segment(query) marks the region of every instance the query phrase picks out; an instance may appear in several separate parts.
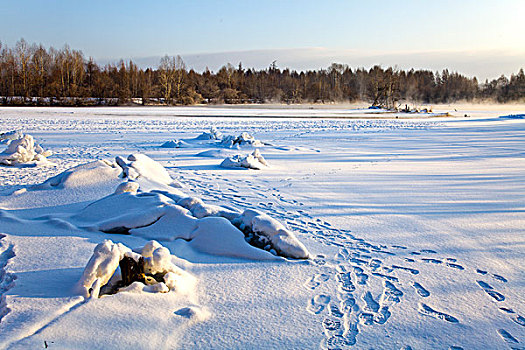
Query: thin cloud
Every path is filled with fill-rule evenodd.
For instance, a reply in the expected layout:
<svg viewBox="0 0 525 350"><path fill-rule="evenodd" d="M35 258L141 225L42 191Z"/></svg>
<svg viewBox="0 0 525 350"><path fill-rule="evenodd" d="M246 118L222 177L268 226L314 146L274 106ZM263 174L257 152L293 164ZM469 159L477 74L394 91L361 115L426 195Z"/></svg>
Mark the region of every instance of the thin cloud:
<svg viewBox="0 0 525 350"><path fill-rule="evenodd" d="M401 52L363 51L356 50L334 49L315 47L316 48L276 49L238 51L181 55L187 66L201 72L207 68L215 72L225 64L230 63L236 66L240 61L245 68L266 69L273 61L277 61L277 66L281 68L288 68L299 71L314 70L326 68L333 62L348 64L352 68L360 67L369 68L375 65L388 66L396 66L402 69L428 69L434 71L440 71L444 69L451 71L457 71L468 76L475 76L482 81L499 77L502 73L508 76L518 72L520 68L524 68L525 52L497 50L471 51L423 51ZM141 67L157 67L161 56L153 56L149 57L136 57L132 60ZM105 64L117 60L101 59L99 63Z"/></svg>

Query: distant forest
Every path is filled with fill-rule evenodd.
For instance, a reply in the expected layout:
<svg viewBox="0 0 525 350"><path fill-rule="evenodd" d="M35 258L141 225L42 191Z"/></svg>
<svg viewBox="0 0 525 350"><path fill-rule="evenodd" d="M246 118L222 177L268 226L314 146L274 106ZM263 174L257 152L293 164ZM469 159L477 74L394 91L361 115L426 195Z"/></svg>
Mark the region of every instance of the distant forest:
<svg viewBox="0 0 525 350"><path fill-rule="evenodd" d="M275 61L266 69L258 70L227 64L214 73L207 69L201 73L187 68L181 57L163 57L157 69L141 69L132 61L100 66L91 58L86 59L81 51L71 49L66 45L61 49L45 48L41 45L29 45L23 38L12 48L0 45L0 105L118 105L131 103L181 105L225 103L229 104L250 103L320 103L366 101L372 105L394 108L405 102L425 104L485 100L498 102L525 101L525 75L522 69L508 78L503 75L497 79L480 83L475 77L471 78L445 69L441 72L426 70L405 70L375 66L369 69L359 68L354 69L344 64L334 63L326 69L299 72L294 70L279 68Z"/></svg>

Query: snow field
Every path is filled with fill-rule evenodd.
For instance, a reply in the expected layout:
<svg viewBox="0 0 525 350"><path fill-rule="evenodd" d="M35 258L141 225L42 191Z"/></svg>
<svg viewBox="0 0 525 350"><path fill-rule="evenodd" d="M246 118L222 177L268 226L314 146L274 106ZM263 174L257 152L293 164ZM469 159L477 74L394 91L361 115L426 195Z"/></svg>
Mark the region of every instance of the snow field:
<svg viewBox="0 0 525 350"><path fill-rule="evenodd" d="M8 334L0 347L21 348L42 346L46 340L57 347L124 348L178 347L183 348L413 348L519 348L525 343L523 252L524 145L525 127L520 118L499 118L519 111L469 113L471 118L424 120L294 120L206 118L134 117L100 115L89 119L68 116L32 113L20 120L0 119L9 131L26 122L35 129L25 129L57 154L51 157L55 168L1 168L0 226L2 247L13 247L3 271L18 279L4 294L9 311L0 321L0 334ZM180 211L206 212L206 206L222 207L225 215L254 210L280 222L308 247L312 260L294 262L248 260L202 253L188 243L180 239L160 241L174 256L171 261L199 279L192 298L174 293L120 293L82 304L72 292L95 246L107 238L130 247L143 247L154 233L122 235L85 230L75 217L96 200L122 196L164 205L174 201L176 190L193 196ZM59 190L36 190L25 185L36 184L75 165L131 153L142 153L159 162L184 188L139 177L116 192L125 177L79 187L65 186ZM240 152L204 143L195 147L159 148L164 141L193 139L212 125L224 134L237 135L246 131L267 145L260 149L272 167L255 173L221 168L218 159ZM148 186L163 186L162 192L141 198L140 193L152 193ZM104 221L94 216L84 226L94 227ZM129 200L116 200L110 207L123 207ZM115 131L121 134L104 140L99 136ZM221 219L226 227L234 227L226 217ZM67 126L70 131L58 133L59 126ZM94 134L78 133L84 126ZM125 332L130 338L116 336Z"/></svg>

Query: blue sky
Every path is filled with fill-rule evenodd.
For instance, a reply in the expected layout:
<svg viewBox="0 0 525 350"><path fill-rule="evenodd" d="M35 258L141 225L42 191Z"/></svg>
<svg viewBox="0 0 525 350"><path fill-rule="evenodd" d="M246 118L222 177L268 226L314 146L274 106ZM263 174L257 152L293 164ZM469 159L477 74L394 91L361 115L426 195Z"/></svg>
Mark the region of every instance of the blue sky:
<svg viewBox="0 0 525 350"><path fill-rule="evenodd" d="M12 47L21 36L31 43L41 43L47 46L62 47L64 43L100 60L116 60L120 58L138 58L180 54L191 61L191 57L207 58L211 67L219 63L214 61L228 52L265 53L271 58L286 49L288 62L292 63L291 50L296 50L297 60L308 66L309 49L325 50L326 55L344 59L360 57L362 66L375 65L382 55L395 58L402 54L405 61L411 54L431 53L429 57L433 55L453 52L475 60L477 52L494 66L497 55L505 61L525 62L525 22L522 17L525 12L525 1L519 0L393 1L338 1L334 0L314 1L231 1L96 1L22 0L16 1L0 0L0 41ZM312 65L321 64L319 60L312 60ZM502 73L507 69L502 61ZM429 68L437 62L429 61Z"/></svg>

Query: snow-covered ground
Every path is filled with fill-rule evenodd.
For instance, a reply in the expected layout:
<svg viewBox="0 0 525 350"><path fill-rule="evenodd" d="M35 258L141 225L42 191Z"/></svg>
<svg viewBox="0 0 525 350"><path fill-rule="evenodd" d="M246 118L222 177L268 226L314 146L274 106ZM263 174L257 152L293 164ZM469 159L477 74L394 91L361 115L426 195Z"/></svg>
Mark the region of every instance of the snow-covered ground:
<svg viewBox="0 0 525 350"><path fill-rule="evenodd" d="M16 130L32 135L44 149L54 152L49 162L25 167L0 166L0 348L180 349L480 349L525 348L525 119L523 106L503 107L481 106L444 107L457 117L440 118L420 114L418 119L398 120L395 116L378 114L371 119L340 119L348 117L365 118L364 112L344 109L178 108L0 108L0 133ZM100 298L85 298L77 286L96 246L108 239L137 250L154 238L171 252L172 269L182 277L168 293L153 293L135 286ZM257 170L224 168L219 165L227 157L252 154L254 145L226 145L217 140L197 140L198 136L214 127L224 135L238 136L245 131L259 141L257 148L270 166ZM269 252L276 244L268 238L266 250L252 246L252 232L244 240L235 234L246 223L251 231L283 228L295 241L279 234L274 236L300 250L303 243L311 259L286 259ZM144 154L163 165L173 182L155 165L133 165L129 154ZM45 182L49 178L94 160L108 160ZM120 185L129 178L139 186ZM249 216L253 209L260 214L258 221ZM199 198L201 202L182 200L185 196ZM173 148L160 147L173 139ZM124 168L128 178L119 177ZM212 217L200 218L203 211Z"/></svg>

